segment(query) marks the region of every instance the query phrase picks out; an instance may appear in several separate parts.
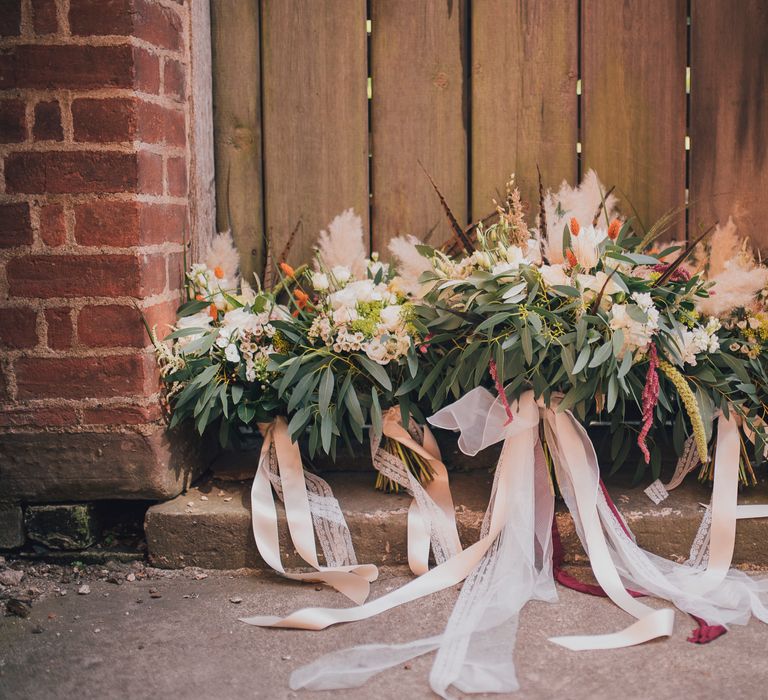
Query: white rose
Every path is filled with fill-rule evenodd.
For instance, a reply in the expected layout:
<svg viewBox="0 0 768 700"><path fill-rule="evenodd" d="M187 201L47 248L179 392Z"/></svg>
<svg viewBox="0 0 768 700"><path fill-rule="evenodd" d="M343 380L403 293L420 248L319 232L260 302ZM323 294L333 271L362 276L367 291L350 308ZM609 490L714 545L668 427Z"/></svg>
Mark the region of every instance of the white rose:
<svg viewBox="0 0 768 700"><path fill-rule="evenodd" d="M401 307L397 305L391 305L383 308L380 315L381 323L386 329L386 330L391 332L395 331L401 322Z"/></svg>
<svg viewBox="0 0 768 700"><path fill-rule="evenodd" d="M386 365L389 361L388 350L385 343L381 342L380 338L375 338L365 345L365 349L366 355L372 360L382 365Z"/></svg>
<svg viewBox="0 0 768 700"><path fill-rule="evenodd" d="M605 272L600 271L596 275L586 274L581 274L577 275L577 279L582 289L592 291L598 294L605 287L604 294L610 296L623 290L613 281L613 278L609 279Z"/></svg>
<svg viewBox="0 0 768 700"><path fill-rule="evenodd" d="M344 307L355 307L357 302L357 296L354 288L351 285L331 294L329 297L330 302L333 309L338 309Z"/></svg>
<svg viewBox="0 0 768 700"><path fill-rule="evenodd" d="M372 280L361 280L350 283L343 291L349 291L354 295L357 302L364 302L383 301L383 296L382 291L375 286Z"/></svg>
<svg viewBox="0 0 768 700"><path fill-rule="evenodd" d="M571 284L570 280L567 275L562 265L542 265L539 270L545 283L550 286L559 285L563 285L567 286Z"/></svg>
<svg viewBox="0 0 768 700"><path fill-rule="evenodd" d="M324 273L318 272L312 273L312 284L314 288L319 291L326 291L329 287L329 281L328 276Z"/></svg>
<svg viewBox="0 0 768 700"><path fill-rule="evenodd" d="M346 283L351 277L351 272L349 268L345 266L336 265L331 270L332 275L336 281L342 284Z"/></svg>
<svg viewBox="0 0 768 700"><path fill-rule="evenodd" d="M353 322L359 318L359 316L355 308L350 306L342 306L333 311L332 317L335 324L340 325Z"/></svg>

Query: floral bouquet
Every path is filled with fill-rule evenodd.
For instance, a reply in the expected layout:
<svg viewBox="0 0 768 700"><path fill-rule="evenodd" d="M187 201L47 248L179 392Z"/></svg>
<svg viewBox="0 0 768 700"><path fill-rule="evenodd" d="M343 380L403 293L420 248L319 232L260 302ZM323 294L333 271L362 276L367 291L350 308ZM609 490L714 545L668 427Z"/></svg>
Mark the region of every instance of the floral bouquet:
<svg viewBox="0 0 768 700"><path fill-rule="evenodd" d="M290 415L289 432L295 441L307 430L309 452L312 456L319 450L335 458L339 439L348 446L363 442L363 429L369 422L377 442L383 434L383 422L387 409L397 408L401 422L412 434L420 431L410 418L425 421L410 397L420 382L418 355L420 335L413 321L413 277L398 277L391 266L366 253L361 219L350 209L335 218L320 235L313 270L295 276L293 319L275 323L286 343L268 367L279 375L276 383L277 396L285 401ZM397 456L420 481L428 481L433 477L428 461L387 436L383 449ZM379 473L376 487L390 490L399 490L396 482Z"/></svg>
<svg viewBox="0 0 768 700"><path fill-rule="evenodd" d="M269 422L281 405L273 385L275 375L268 367L269 357L281 343L274 321L290 317L289 312L274 301L279 288L268 291L262 289L257 278L256 290L240 278L238 272L238 255L230 233L222 233L213 239L201 263L193 264L186 273L187 301L178 308L175 329L160 342L154 328L148 330L156 351L169 407L172 412L170 427L191 418L201 436L207 429L216 430L223 448L237 440L243 427L250 431L254 423Z"/></svg>
<svg viewBox="0 0 768 700"><path fill-rule="evenodd" d="M652 248L664 229L664 221L642 236L617 215L615 197L605 195L592 172L576 191L564 185L559 192L541 198L538 228L528 228L514 181L509 184L505 204L498 207L497 222L486 228L480 225L463 256L456 258L430 248L420 249L432 262L432 270L421 277L430 289L416 311L429 332L428 356L431 367L420 386L418 396L430 395L435 411L452 395L457 398L481 383L492 383L508 410L509 402L530 388L548 406L557 395L559 410L570 410L584 423L605 416L612 427L612 456L616 465L625 461L630 445L627 432L636 432L635 441L657 477L661 469L662 451L650 435L652 427L673 419L679 454L690 432L698 460L709 464L714 411L734 409L754 436L764 432L762 391L755 388L755 377L766 376L755 359L741 354L741 344L713 313L705 313L713 285L706 276L683 266L696 247L670 246L660 251ZM640 426L628 425L626 418L632 409L640 412ZM743 332L756 321L746 321Z"/></svg>

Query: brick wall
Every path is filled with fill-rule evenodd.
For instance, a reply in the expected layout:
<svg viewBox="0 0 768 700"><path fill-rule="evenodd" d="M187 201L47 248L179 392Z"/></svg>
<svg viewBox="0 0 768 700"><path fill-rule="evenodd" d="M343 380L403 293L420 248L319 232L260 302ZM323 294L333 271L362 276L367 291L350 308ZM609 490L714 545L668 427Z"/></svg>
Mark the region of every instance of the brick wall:
<svg viewBox="0 0 768 700"><path fill-rule="evenodd" d="M189 122L189 6L172 0L4 0L0 5L0 350L0 500L85 500L93 498L160 498L176 495L195 467L166 437L158 405L158 379L152 353L136 307L163 330L173 318L182 279L182 240L188 230Z"/></svg>

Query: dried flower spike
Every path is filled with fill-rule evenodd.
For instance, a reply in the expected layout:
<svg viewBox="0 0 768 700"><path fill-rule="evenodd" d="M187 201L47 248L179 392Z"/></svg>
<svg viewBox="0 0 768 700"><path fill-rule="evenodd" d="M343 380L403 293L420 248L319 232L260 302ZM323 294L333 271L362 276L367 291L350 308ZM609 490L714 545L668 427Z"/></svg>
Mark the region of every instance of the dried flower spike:
<svg viewBox="0 0 768 700"><path fill-rule="evenodd" d="M607 234L610 240L616 240L620 232L621 226L621 222L617 219L613 219L610 224L608 228Z"/></svg>
<svg viewBox="0 0 768 700"><path fill-rule="evenodd" d="M578 236L580 230L580 226L576 218L572 217L570 220L569 228L572 236Z"/></svg>

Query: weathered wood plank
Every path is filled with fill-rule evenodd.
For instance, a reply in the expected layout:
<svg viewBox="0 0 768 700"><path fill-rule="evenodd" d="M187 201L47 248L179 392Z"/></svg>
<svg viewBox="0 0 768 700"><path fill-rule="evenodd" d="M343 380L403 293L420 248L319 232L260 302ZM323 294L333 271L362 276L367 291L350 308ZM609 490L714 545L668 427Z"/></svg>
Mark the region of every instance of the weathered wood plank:
<svg viewBox="0 0 768 700"><path fill-rule="evenodd" d="M262 3L263 102L265 209L267 230L277 255L300 219L302 225L288 259L293 262L308 260L318 233L336 214L352 206L368 226L368 146L366 28L365 0L347 0L343 2L318 2L310 0L281 0Z"/></svg>
<svg viewBox="0 0 768 700"><path fill-rule="evenodd" d="M211 3L214 76L213 87L217 209L216 224L220 232L231 226L241 259L241 267L244 278L250 280L253 273L262 274L264 261L263 229L261 113L259 0L244 0L240 2L215 2Z"/></svg>
<svg viewBox="0 0 768 700"><path fill-rule="evenodd" d="M458 219L463 223L468 217L468 168L467 153L468 103L465 98L466 22L465 0L371 0L372 33L372 220L373 248L384 253L389 239L406 232L423 239L431 232L430 242L439 243L450 238L450 228L435 194L419 164L419 160L435 180Z"/></svg>
<svg viewBox="0 0 768 700"><path fill-rule="evenodd" d="M628 213L627 199L634 205L642 222L648 227L664 213L685 203L685 134L686 0L582 0L582 97L583 101L582 154L585 169L594 168L606 186L616 185ZM676 227L668 233L668 237L684 237L684 217L681 216Z"/></svg>
<svg viewBox="0 0 768 700"><path fill-rule="evenodd" d="M690 197L692 204L689 233L693 234L700 224L707 226L717 220L724 221L733 214L742 234L749 234L764 251L768 250L768 81L768 4L761 0L744 0L740 2L723 2L715 0L695 0L692 4L691 128Z"/></svg>
<svg viewBox="0 0 768 700"><path fill-rule="evenodd" d="M499 200L511 172L516 173L523 201L529 203L532 223L538 202L536 164L540 167L545 185L555 187L564 179L574 183L577 172L577 145L578 7L576 0L474 0L472 4L472 136L471 150L472 218L477 220L492 211L492 196Z"/></svg>

